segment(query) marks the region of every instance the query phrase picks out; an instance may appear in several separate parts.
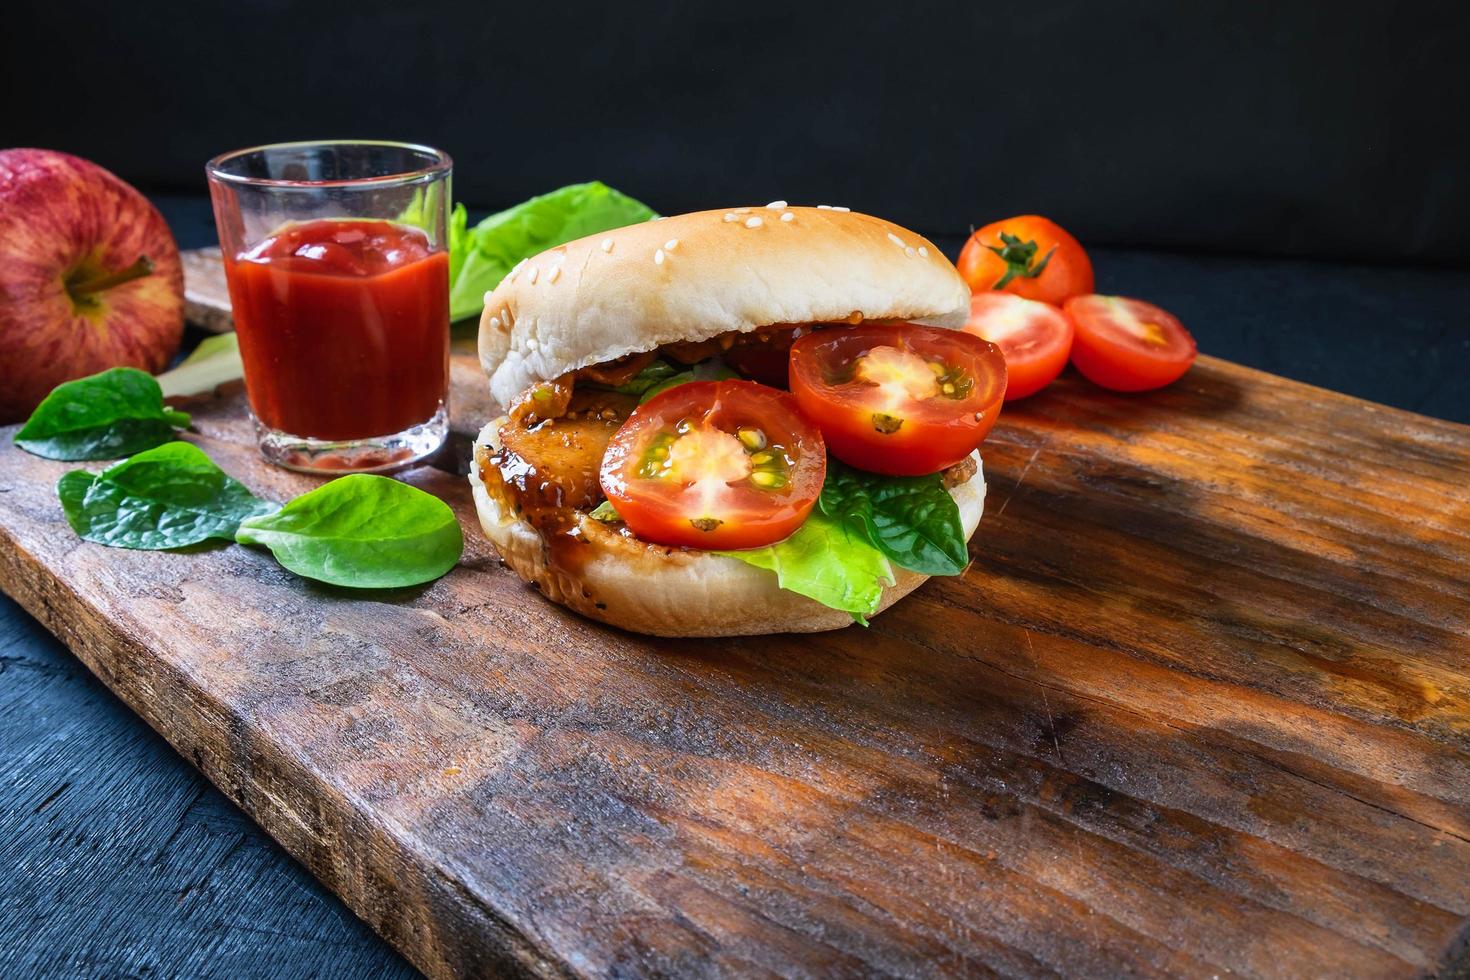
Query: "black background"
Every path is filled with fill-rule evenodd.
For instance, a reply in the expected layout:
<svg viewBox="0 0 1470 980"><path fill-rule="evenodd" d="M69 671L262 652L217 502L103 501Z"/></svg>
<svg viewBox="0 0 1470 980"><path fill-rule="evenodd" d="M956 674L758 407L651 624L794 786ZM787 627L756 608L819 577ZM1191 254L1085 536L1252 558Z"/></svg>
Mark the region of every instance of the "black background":
<svg viewBox="0 0 1470 980"><path fill-rule="evenodd" d="M483 208L502 206L567 182L598 177L668 212L781 199L851 205L942 238L1014 212L1052 215L1088 243L1441 264L1470 261L1470 198L1467 194L1470 20L1465 3L1134 1L1129 2L768 4L516 4L399 0L344 4L290 0L131 4L27 2L0 31L4 105L0 144L57 147L96 160L149 191L203 191L203 161L224 149L286 139L368 136L430 142L455 156L458 196Z"/></svg>
<svg viewBox="0 0 1470 980"><path fill-rule="evenodd" d="M1470 423L1470 3L1184 0L807 4L494 4L447 0L237 0L231 3L27 2L0 20L0 144L67 149L110 168L160 201L182 247L214 243L202 166L215 153L274 140L374 137L429 142L455 156L455 195L480 215L572 181L600 178L666 213L784 199L865 209L923 232L954 257L969 228L1016 213L1045 213L1079 235L1095 259L1099 290L1151 299L1181 317L1207 353L1398 407Z"/></svg>

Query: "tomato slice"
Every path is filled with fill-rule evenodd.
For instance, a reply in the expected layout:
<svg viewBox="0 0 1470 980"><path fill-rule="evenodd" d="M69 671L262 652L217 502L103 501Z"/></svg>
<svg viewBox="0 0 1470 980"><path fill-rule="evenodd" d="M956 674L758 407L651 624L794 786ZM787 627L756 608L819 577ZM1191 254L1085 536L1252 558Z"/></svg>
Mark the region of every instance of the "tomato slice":
<svg viewBox="0 0 1470 980"><path fill-rule="evenodd" d="M737 550L765 546L788 537L803 523L820 494L826 471L826 451L821 433L803 418L793 398L785 392L750 381L691 382L670 388L636 408L611 440L603 460L600 481L604 494L637 537L654 543L711 550Z"/></svg>
<svg viewBox="0 0 1470 980"><path fill-rule="evenodd" d="M936 472L961 461L981 443L995 422L1006 387L1006 366L998 347L966 332L899 323L818 330L797 340L790 353L790 387L802 412L819 427L831 452L844 462L864 470L891 475L919 475Z"/></svg>
<svg viewBox="0 0 1470 980"><path fill-rule="evenodd" d="M1085 295L1068 300L1064 308L1075 324L1076 334L1071 354L1072 362L1085 377L1104 388L1125 392L1150 390L1172 383L1185 373L1196 357L1197 347L1193 338L1177 318L1153 304L1130 298L1102 295Z"/></svg>
<svg viewBox="0 0 1470 980"><path fill-rule="evenodd" d="M1065 366L1073 344L1074 328L1070 318L1061 310L1049 304L1025 299L1010 293L992 291L976 293L972 296L970 317L964 330L997 345L1004 356L1007 374L1006 401L1014 401L1036 393L1058 376Z"/></svg>
<svg viewBox="0 0 1470 980"><path fill-rule="evenodd" d="M974 232L961 251L956 267L975 292L1006 291L1027 298L1059 305L1072 296L1091 293L1094 288L1094 275L1090 259L1077 239L1049 219L1034 215L1023 215L988 224Z"/></svg>

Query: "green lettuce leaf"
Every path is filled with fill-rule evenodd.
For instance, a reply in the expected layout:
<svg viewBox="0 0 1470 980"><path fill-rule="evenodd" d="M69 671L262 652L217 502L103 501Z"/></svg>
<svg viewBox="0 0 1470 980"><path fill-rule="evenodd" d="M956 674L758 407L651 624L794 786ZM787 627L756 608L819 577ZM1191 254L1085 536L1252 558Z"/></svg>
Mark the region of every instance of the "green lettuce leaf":
<svg viewBox="0 0 1470 980"><path fill-rule="evenodd" d="M156 377L164 397L186 396L215 391L218 386L243 377L243 367L236 333L232 331L204 339L189 356L174 368Z"/></svg>
<svg viewBox="0 0 1470 980"><path fill-rule="evenodd" d="M468 213L463 203L456 203L449 216L447 226L447 239L450 265L449 272L449 281L452 287L457 280L470 246L470 240L468 226Z"/></svg>
<svg viewBox="0 0 1470 980"><path fill-rule="evenodd" d="M622 523L622 519L610 501L605 499L587 515L593 519L605 523Z"/></svg>
<svg viewBox="0 0 1470 980"><path fill-rule="evenodd" d="M827 475L819 500L820 510L829 517L843 522L899 566L927 575L953 575L961 573L969 560L966 539L957 503L944 487L940 473L917 477L884 476L853 469L834 459L829 459Z"/></svg>
<svg viewBox="0 0 1470 980"><path fill-rule="evenodd" d="M426 232L431 238L435 236L437 218L448 187L445 181L437 181L426 186L415 189L409 202L395 219L397 223L418 228Z"/></svg>
<svg viewBox="0 0 1470 980"><path fill-rule="evenodd" d="M829 607L850 613L856 622L866 625L866 616L876 613L884 587L894 581L888 558L841 521L830 518L814 509L800 528L788 538L773 545L749 550L716 552L776 573L780 587L811 598Z"/></svg>
<svg viewBox="0 0 1470 980"><path fill-rule="evenodd" d="M501 280L519 261L566 242L656 217L654 212L643 204L597 181L560 188L488 217L470 229L462 206L456 206L451 217L449 233L451 281L450 294L450 316L453 321L480 314L485 293L495 288Z"/></svg>

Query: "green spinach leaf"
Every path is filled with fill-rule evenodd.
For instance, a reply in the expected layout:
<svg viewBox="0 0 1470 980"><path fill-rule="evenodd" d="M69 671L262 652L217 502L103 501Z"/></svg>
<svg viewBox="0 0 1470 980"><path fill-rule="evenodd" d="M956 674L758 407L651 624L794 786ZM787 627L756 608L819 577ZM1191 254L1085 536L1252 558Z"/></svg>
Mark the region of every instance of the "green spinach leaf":
<svg viewBox="0 0 1470 980"><path fill-rule="evenodd" d="M645 403L664 391L683 384L698 381L712 381L738 379L739 375L727 367L723 361L718 358L711 358L670 376L651 385L640 395L639 404Z"/></svg>
<svg viewBox="0 0 1470 980"><path fill-rule="evenodd" d="M853 529L900 567L928 575L953 575L961 573L968 561L967 543L957 504L944 487L940 473L919 477L882 476L853 469L834 459L829 459L827 475L819 501L821 512Z"/></svg>
<svg viewBox="0 0 1470 980"><path fill-rule="evenodd" d="M301 576L340 586L367 588L393 588L419 584L439 578L457 563L463 548L462 532L453 511L441 499L396 480L368 474L355 474L336 479L287 503L277 512L243 522L235 538L242 544L266 546L283 566Z"/></svg>
<svg viewBox="0 0 1470 980"><path fill-rule="evenodd" d="M651 388L681 373L680 368L659 357L648 364L628 381L620 385L612 386L612 390L626 395L641 396Z"/></svg>
<svg viewBox="0 0 1470 980"><path fill-rule="evenodd" d="M518 262L555 246L593 234L648 220L656 214L644 204L597 181L563 187L486 218L473 228L468 228L462 205L457 205L449 219L450 303L451 321L477 315L482 311L484 294L493 289Z"/></svg>
<svg viewBox="0 0 1470 980"><path fill-rule="evenodd" d="M884 586L893 583L892 569L885 556L840 520L829 518L815 508L798 530L783 541L761 548L717 553L775 572L780 587L809 597L829 607L850 613L857 622L866 625L865 617L877 611Z"/></svg>
<svg viewBox="0 0 1470 980"><path fill-rule="evenodd" d="M639 405L646 402L669 388L695 381L739 379L740 375L733 371L719 357L704 360L691 367L678 366L660 357L652 361L625 383L614 386L608 386L592 383L593 386L639 397Z"/></svg>
<svg viewBox="0 0 1470 980"><path fill-rule="evenodd" d="M199 543L211 538L233 540L241 521L273 511L275 505L255 497L244 486L224 473L196 446L179 440L139 453L95 475L81 470L66 473L56 487L67 521L82 538L108 546L148 550L175 548Z"/></svg>
<svg viewBox="0 0 1470 980"><path fill-rule="evenodd" d="M27 451L46 458L69 461L112 459L127 456L174 440L175 429L189 426L189 414L164 407L159 383L145 372L132 368L114 368L100 373L58 385L40 404L14 438L16 444Z"/></svg>
<svg viewBox="0 0 1470 980"><path fill-rule="evenodd" d="M457 282L460 270L471 246L468 227L468 213L464 204L460 203L455 205L448 217L446 230L450 265L449 278L451 285ZM451 320L460 318L451 316Z"/></svg>

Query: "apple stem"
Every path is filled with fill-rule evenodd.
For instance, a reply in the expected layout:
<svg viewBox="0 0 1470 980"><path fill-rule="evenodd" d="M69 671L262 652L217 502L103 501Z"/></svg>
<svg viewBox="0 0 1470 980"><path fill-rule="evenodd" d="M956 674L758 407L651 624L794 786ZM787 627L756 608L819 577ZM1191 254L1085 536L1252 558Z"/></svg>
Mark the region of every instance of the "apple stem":
<svg viewBox="0 0 1470 980"><path fill-rule="evenodd" d="M154 265L145 254L139 257L133 264L120 270L94 278L66 284L68 290L74 298L80 298L103 291L147 275L153 271Z"/></svg>

